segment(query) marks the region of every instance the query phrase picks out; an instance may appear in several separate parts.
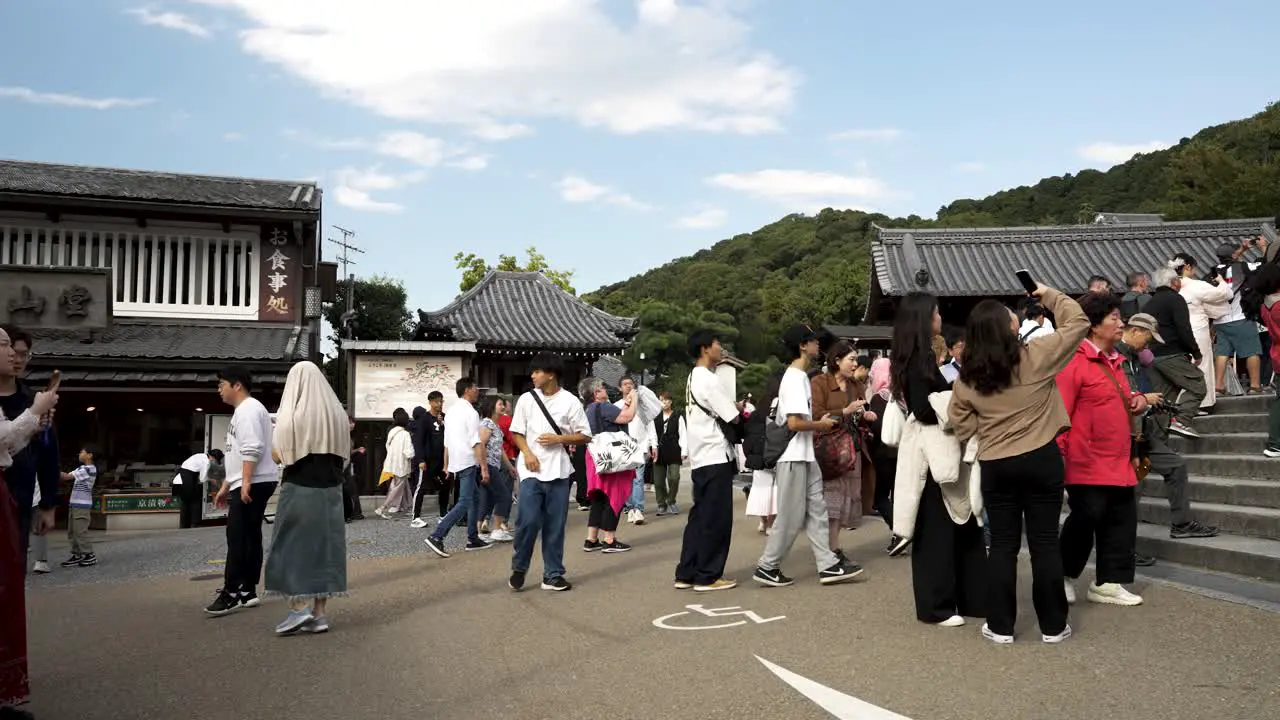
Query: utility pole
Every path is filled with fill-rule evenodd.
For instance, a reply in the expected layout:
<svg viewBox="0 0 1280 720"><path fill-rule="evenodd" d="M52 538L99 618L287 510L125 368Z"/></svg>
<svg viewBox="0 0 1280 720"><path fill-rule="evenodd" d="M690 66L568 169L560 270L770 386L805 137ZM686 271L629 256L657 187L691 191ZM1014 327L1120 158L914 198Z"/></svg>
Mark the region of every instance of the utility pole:
<svg viewBox="0 0 1280 720"><path fill-rule="evenodd" d="M342 253L339 259L343 266L343 273L347 278L346 303L347 307L341 318L342 327L341 332L345 339L352 339L354 313L354 274L349 272L349 266L357 264L350 256L351 252L364 254L364 250L353 244L356 232L334 225L334 229L338 230L343 236L342 240L329 239L328 241L342 248Z"/></svg>

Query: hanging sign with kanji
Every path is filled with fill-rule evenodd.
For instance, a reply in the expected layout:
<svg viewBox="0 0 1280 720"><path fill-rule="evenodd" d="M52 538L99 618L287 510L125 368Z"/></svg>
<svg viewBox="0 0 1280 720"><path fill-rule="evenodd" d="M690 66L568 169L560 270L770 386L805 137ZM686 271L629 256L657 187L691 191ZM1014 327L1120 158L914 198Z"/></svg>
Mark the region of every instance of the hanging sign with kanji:
<svg viewBox="0 0 1280 720"><path fill-rule="evenodd" d="M298 322L298 306L301 302L300 244L287 225L275 226L263 226L261 246L261 260L259 268L259 320L274 322Z"/></svg>

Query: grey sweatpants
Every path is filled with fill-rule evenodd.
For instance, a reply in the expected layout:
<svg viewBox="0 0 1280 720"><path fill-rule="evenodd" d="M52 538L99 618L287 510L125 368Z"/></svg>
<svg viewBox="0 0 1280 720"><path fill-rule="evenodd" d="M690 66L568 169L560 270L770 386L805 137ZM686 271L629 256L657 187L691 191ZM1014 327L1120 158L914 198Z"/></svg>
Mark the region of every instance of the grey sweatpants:
<svg viewBox="0 0 1280 720"><path fill-rule="evenodd" d="M759 568L771 571L777 570L789 552L802 529L806 531L813 550L816 566L819 571L826 570L837 563L838 559L829 547L829 527L828 512L820 469L816 462L778 462L774 471L777 503L777 515L758 563Z"/></svg>
<svg viewBox="0 0 1280 720"><path fill-rule="evenodd" d="M1191 427L1198 413L1201 401L1206 397L1207 389L1203 372L1184 355L1157 357L1147 372L1153 386L1153 391L1162 394L1165 400L1177 406L1178 410L1177 419L1187 427Z"/></svg>

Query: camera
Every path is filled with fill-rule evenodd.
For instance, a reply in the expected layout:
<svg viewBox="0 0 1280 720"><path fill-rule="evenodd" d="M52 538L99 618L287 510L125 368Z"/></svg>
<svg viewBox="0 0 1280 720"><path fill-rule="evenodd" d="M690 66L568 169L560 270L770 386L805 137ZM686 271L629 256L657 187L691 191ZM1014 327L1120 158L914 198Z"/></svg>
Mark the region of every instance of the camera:
<svg viewBox="0 0 1280 720"><path fill-rule="evenodd" d="M1178 408L1166 400L1162 400L1159 402L1150 406L1150 411L1157 414L1177 415L1178 411Z"/></svg>

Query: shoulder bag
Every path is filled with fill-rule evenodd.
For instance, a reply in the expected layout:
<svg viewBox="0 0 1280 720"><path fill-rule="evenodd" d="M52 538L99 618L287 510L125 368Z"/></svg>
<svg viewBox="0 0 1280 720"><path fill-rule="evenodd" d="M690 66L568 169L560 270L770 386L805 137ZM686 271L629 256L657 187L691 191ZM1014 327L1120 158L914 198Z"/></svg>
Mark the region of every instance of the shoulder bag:
<svg viewBox="0 0 1280 720"><path fill-rule="evenodd" d="M713 420L722 433L729 445L737 445L743 441L744 423L740 422L730 423L725 421L698 401L691 391L691 376L686 385L686 413L690 404L696 407Z"/></svg>
<svg viewBox="0 0 1280 720"><path fill-rule="evenodd" d="M1151 463L1149 452L1149 443L1141 431L1139 431L1131 435L1131 462L1134 468L1138 481L1140 482L1150 473ZM1104 365L1098 369L1110 380L1122 402L1122 407L1127 416L1130 414L1129 407L1129 398L1125 396L1123 389L1111 371Z"/></svg>
<svg viewBox="0 0 1280 720"><path fill-rule="evenodd" d="M594 434L588 448L598 474L615 473L638 469L646 464L647 450L639 441L623 431L609 431ZM594 408L598 426L603 427L604 422L599 403Z"/></svg>

